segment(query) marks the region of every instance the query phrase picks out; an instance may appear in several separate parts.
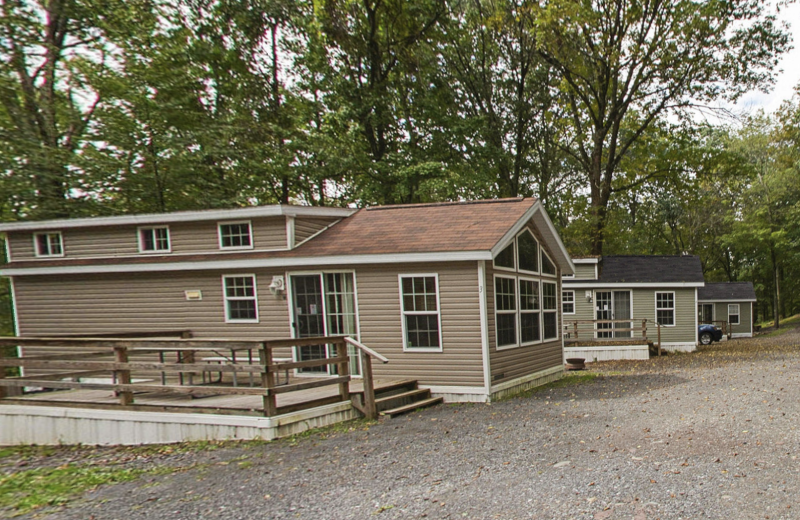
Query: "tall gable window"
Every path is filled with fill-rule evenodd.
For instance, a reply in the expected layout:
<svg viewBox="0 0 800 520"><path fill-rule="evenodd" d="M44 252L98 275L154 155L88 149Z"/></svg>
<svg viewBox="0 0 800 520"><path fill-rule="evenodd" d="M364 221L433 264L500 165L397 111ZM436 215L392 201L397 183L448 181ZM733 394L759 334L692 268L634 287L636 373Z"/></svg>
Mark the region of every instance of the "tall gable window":
<svg viewBox="0 0 800 520"><path fill-rule="evenodd" d="M557 275L557 268L547 255L530 228L524 227L505 248L494 258L494 266L497 270L494 277L495 321L496 349L504 349L528 346L559 338L558 281L552 279ZM574 292L570 300L571 312L574 313ZM541 275L550 275L547 282ZM512 271L507 274L499 271Z"/></svg>
<svg viewBox="0 0 800 520"><path fill-rule="evenodd" d="M171 248L170 244L169 231L167 227L163 226L164 227L139 228L139 246L140 252L170 252Z"/></svg>
<svg viewBox="0 0 800 520"><path fill-rule="evenodd" d="M656 321L663 326L675 326L675 292L656 292Z"/></svg>
<svg viewBox="0 0 800 520"><path fill-rule="evenodd" d="M495 267L503 268L513 270L515 269L515 253L514 242L512 242L495 257L494 262Z"/></svg>
<svg viewBox="0 0 800 520"><path fill-rule="evenodd" d="M535 273L538 272L538 245L535 239L529 230L525 229L517 238L518 250L518 263L520 271L526 271Z"/></svg>
<svg viewBox="0 0 800 520"><path fill-rule="evenodd" d="M441 336L438 284L438 276L434 274L430 275L425 275L400 275L400 281L404 344L404 350L442 350Z"/></svg>
<svg viewBox="0 0 800 520"><path fill-rule="evenodd" d="M236 222L220 223L218 227L220 248L223 249L252 249L253 245L252 238L251 226L249 221L243 221L241 222Z"/></svg>
<svg viewBox="0 0 800 520"><path fill-rule="evenodd" d="M740 325L740 304L728 304L728 320L731 325Z"/></svg>
<svg viewBox="0 0 800 520"><path fill-rule="evenodd" d="M226 322L231 323L258 323L258 315L256 289L256 279L254 275L227 275L223 277L223 285L225 304L225 314Z"/></svg>
<svg viewBox="0 0 800 520"><path fill-rule="evenodd" d="M61 232L50 232L46 233L38 233L34 234L34 241L35 253L37 257L60 257L64 256L62 237Z"/></svg>

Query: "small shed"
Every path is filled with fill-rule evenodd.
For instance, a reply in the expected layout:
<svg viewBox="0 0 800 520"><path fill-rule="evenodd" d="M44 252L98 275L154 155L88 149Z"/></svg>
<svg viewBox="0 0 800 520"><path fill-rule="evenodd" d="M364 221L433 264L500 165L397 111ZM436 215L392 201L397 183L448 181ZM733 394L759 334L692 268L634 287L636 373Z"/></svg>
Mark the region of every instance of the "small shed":
<svg viewBox="0 0 800 520"><path fill-rule="evenodd" d="M698 320L700 324L725 322L725 329L731 338L752 337L754 320L753 305L757 300L752 282L724 282L722 283L707 283L698 290Z"/></svg>

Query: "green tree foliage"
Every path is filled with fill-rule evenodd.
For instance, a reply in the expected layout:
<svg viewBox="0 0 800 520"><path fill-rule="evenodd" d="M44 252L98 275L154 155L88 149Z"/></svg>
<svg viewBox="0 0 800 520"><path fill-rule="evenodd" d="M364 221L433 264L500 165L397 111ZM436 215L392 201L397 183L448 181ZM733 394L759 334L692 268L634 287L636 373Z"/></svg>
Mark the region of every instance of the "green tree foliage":
<svg viewBox="0 0 800 520"><path fill-rule="evenodd" d="M540 47L541 56L560 76L565 106L571 117L573 138L569 149L588 179L592 217L591 253L602 254L608 209L617 176L636 147L643 145L642 135L667 115L686 119L698 106L720 99L735 99L744 92L770 84L776 60L789 47L789 37L760 0L707 1L683 0L656 1L634 0L553 0L535 8L534 34Z"/></svg>

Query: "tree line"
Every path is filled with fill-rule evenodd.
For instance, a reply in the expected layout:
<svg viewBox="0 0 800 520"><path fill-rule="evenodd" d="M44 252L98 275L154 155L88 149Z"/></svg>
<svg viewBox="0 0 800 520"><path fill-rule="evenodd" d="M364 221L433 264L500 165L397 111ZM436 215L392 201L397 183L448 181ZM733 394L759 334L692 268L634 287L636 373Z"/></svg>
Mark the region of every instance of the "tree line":
<svg viewBox="0 0 800 520"><path fill-rule="evenodd" d="M91 216L279 203L355 206L534 195L543 201L573 254L646 253L699 254L710 279L755 279L765 312L794 312L793 200L798 164L789 149L798 132L798 106L789 102L777 116L757 116L737 125L702 125L702 116L754 89L770 88L778 60L791 46L788 30L760 0L128 0L1 0L0 5L0 216L5 220Z"/></svg>

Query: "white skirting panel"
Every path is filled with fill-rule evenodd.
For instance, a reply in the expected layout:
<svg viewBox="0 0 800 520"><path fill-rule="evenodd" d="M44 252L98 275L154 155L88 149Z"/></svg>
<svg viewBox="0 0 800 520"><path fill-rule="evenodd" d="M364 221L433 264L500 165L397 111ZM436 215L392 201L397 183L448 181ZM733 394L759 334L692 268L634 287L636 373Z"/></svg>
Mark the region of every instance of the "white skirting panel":
<svg viewBox="0 0 800 520"><path fill-rule="evenodd" d="M121 445L160 444L204 440L250 440L255 439L270 440L356 418L360 416L348 401L268 418L205 414L188 414L169 413L10 405L0 406L0 445L38 444L43 445L74 444L97 445Z"/></svg>
<svg viewBox="0 0 800 520"><path fill-rule="evenodd" d="M662 343L662 349L671 352L694 352L697 348L697 343L685 342L682 343L678 342L673 343Z"/></svg>
<svg viewBox="0 0 800 520"><path fill-rule="evenodd" d="M753 333L732 333L731 336L732 339L739 338L751 338L753 337Z"/></svg>
<svg viewBox="0 0 800 520"><path fill-rule="evenodd" d="M564 348L564 359L573 358L583 358L587 362L615 360L645 360L649 359L649 351L647 345L605 345L601 346L572 346Z"/></svg>

